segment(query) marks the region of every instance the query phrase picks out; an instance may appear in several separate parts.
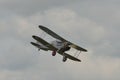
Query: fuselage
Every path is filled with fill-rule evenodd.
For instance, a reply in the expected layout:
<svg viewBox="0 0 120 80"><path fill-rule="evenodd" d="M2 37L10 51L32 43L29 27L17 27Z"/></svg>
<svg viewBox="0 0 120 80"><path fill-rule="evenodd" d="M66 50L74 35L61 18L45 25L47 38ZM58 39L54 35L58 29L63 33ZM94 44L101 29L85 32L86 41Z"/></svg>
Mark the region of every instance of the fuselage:
<svg viewBox="0 0 120 80"><path fill-rule="evenodd" d="M71 48L69 46L65 46L65 43L61 41L56 40L49 43L51 44L51 45L58 49L57 51L63 51L61 52L67 51ZM39 43L34 43L37 44L33 46L40 45L36 47L40 48L38 49L46 50L50 50L48 47L46 46L48 45L44 45L38 42ZM53 51L55 50L51 50L52 52Z"/></svg>
<svg viewBox="0 0 120 80"><path fill-rule="evenodd" d="M63 47L64 47L64 43L62 41L54 40L56 41L52 41L51 44L53 46L59 50L60 49Z"/></svg>
<svg viewBox="0 0 120 80"><path fill-rule="evenodd" d="M50 44L59 50L64 47L64 43L60 41L56 40L51 42L50 43ZM48 45L44 45L40 43L36 43L40 45L40 46L38 47L42 49L43 48L50 49L46 46Z"/></svg>

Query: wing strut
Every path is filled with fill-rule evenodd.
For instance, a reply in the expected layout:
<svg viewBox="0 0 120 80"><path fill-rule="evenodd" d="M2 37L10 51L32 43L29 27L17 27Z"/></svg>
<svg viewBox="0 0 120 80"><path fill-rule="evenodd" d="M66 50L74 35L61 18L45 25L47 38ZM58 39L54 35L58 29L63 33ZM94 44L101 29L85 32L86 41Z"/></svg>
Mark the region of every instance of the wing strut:
<svg viewBox="0 0 120 80"><path fill-rule="evenodd" d="M42 39L43 37L43 40L46 36L45 32L43 30L41 34L40 35Z"/></svg>
<svg viewBox="0 0 120 80"><path fill-rule="evenodd" d="M76 51L74 55L74 57L78 58L79 54L80 56L81 51Z"/></svg>

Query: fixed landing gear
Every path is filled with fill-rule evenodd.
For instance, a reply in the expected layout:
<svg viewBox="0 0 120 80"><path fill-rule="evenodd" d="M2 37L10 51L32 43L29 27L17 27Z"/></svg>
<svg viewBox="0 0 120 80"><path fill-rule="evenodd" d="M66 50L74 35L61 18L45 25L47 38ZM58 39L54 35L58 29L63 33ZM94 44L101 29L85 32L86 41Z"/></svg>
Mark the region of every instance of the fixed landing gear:
<svg viewBox="0 0 120 80"><path fill-rule="evenodd" d="M38 51L40 51L40 48L38 48Z"/></svg>
<svg viewBox="0 0 120 80"><path fill-rule="evenodd" d="M61 61L66 62L67 58L66 56L63 56L63 60Z"/></svg>
<svg viewBox="0 0 120 80"><path fill-rule="evenodd" d="M55 56L56 55L56 51L53 51L52 54L52 56Z"/></svg>

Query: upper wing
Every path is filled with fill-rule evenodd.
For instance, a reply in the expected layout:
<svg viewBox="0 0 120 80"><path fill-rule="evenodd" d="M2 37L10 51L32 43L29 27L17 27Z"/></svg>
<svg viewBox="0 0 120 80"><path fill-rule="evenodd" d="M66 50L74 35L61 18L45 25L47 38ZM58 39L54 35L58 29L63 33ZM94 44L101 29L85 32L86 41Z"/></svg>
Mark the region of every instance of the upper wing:
<svg viewBox="0 0 120 80"><path fill-rule="evenodd" d="M53 37L60 40L64 42L66 42L71 45L69 46L72 47L78 50L82 51L87 52L87 50L72 43L66 40L52 31L49 29L41 25L39 25L40 30L41 29Z"/></svg>
<svg viewBox="0 0 120 80"><path fill-rule="evenodd" d="M33 38L41 43L45 46L49 48L51 50L57 50L57 48L56 48L41 38L37 36L32 36Z"/></svg>
<svg viewBox="0 0 120 80"><path fill-rule="evenodd" d="M58 35L56 33L49 29L41 25L39 25L40 30L41 29L53 37L62 41L67 41L65 39Z"/></svg>

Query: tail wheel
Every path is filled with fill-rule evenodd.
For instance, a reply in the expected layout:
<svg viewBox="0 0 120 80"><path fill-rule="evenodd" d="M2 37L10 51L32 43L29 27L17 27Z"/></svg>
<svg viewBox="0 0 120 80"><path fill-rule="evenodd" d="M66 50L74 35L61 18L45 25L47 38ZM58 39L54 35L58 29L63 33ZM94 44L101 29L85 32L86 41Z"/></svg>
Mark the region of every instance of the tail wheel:
<svg viewBox="0 0 120 80"><path fill-rule="evenodd" d="M66 62L67 58L66 56L63 56L63 62Z"/></svg>

